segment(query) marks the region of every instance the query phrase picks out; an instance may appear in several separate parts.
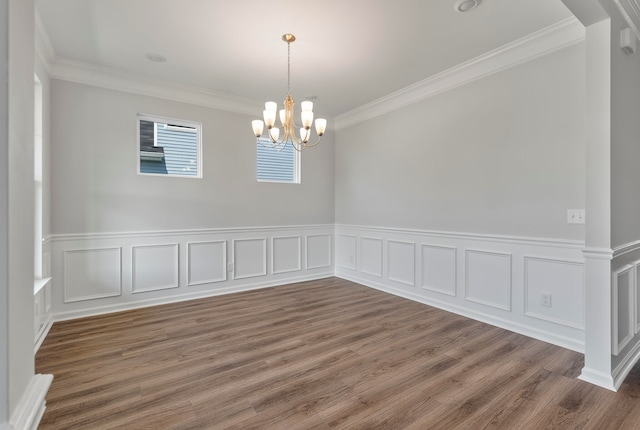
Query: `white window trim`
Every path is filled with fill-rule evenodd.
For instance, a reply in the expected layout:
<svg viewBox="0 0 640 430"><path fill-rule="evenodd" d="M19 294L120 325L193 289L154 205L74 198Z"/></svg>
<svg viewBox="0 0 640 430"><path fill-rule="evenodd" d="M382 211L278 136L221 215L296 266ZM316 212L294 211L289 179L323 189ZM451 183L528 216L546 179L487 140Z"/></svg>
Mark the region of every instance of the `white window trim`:
<svg viewBox="0 0 640 430"><path fill-rule="evenodd" d="M136 170L138 175L147 176L198 179L203 179L203 165L202 161L203 157L202 136L202 123L191 121L155 115L144 114L138 113L136 121L137 136L136 141ZM143 120L150 121L156 123L173 124L181 126L195 128L197 135L197 175L193 176L169 174L143 173L140 170L140 121ZM154 127L154 144L157 140L157 135L156 127Z"/></svg>

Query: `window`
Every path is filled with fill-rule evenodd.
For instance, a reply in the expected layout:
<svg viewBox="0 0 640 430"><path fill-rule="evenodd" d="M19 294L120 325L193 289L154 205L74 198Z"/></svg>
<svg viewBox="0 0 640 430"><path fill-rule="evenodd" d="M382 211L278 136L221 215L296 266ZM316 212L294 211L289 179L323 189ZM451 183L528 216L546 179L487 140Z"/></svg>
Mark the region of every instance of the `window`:
<svg viewBox="0 0 640 430"><path fill-rule="evenodd" d="M257 181L263 182L300 183L300 152L294 149L291 144L287 144L282 150L266 147L258 141L256 155L257 165ZM267 145L271 144L270 139L260 139Z"/></svg>
<svg viewBox="0 0 640 430"><path fill-rule="evenodd" d="M187 121L144 115L138 115L138 173L144 174L202 178L201 159L201 124Z"/></svg>

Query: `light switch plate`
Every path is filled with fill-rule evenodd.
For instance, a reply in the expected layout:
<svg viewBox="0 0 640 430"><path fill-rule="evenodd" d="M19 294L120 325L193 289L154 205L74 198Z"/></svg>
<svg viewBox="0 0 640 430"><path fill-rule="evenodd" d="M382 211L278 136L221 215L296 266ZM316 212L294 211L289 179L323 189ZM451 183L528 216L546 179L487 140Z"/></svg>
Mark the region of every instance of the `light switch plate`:
<svg viewBox="0 0 640 430"><path fill-rule="evenodd" d="M567 223L572 224L584 224L585 222L585 210L583 209L568 209L567 212Z"/></svg>

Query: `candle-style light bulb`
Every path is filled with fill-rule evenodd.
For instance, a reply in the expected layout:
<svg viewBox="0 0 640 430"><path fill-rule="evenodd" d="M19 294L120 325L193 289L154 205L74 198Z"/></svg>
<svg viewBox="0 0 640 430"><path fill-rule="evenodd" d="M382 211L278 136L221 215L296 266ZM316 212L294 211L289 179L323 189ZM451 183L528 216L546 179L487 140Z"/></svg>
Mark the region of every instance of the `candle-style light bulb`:
<svg viewBox="0 0 640 430"><path fill-rule="evenodd" d="M274 128L269 129L269 133L270 137L274 142L278 140L279 136L279 132L280 132L279 128L275 127L272 127Z"/></svg>
<svg viewBox="0 0 640 430"><path fill-rule="evenodd" d="M301 139L303 143L307 143L309 139L310 133L311 133L310 129L299 128L301 129L299 129L300 139Z"/></svg>
<svg viewBox="0 0 640 430"><path fill-rule="evenodd" d="M313 122L313 112L311 111L303 111L302 110L301 115L302 124L305 129L309 129L311 126Z"/></svg>
<svg viewBox="0 0 640 430"><path fill-rule="evenodd" d="M254 134L259 138L262 135L264 127L264 122L261 120L253 120L252 122L252 126Z"/></svg>
<svg viewBox="0 0 640 430"><path fill-rule="evenodd" d="M265 123L268 129L274 126L275 122L276 115L276 111L274 110L268 110L268 109L263 111L264 124Z"/></svg>
<svg viewBox="0 0 640 430"><path fill-rule="evenodd" d="M322 136L325 132L327 124L327 120L323 118L317 118L315 121L316 133L317 131L318 136Z"/></svg>

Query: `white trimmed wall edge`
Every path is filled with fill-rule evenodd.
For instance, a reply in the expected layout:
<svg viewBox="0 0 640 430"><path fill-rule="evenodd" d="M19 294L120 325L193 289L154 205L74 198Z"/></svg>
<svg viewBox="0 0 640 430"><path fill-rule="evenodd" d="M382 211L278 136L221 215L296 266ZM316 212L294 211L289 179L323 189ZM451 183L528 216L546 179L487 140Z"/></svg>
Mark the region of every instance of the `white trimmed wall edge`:
<svg viewBox="0 0 640 430"><path fill-rule="evenodd" d="M28 386L11 417L9 428L17 430L36 430L43 415L46 407L46 403L45 398L49 388L53 379L53 375L47 374L35 374L32 378Z"/></svg>

